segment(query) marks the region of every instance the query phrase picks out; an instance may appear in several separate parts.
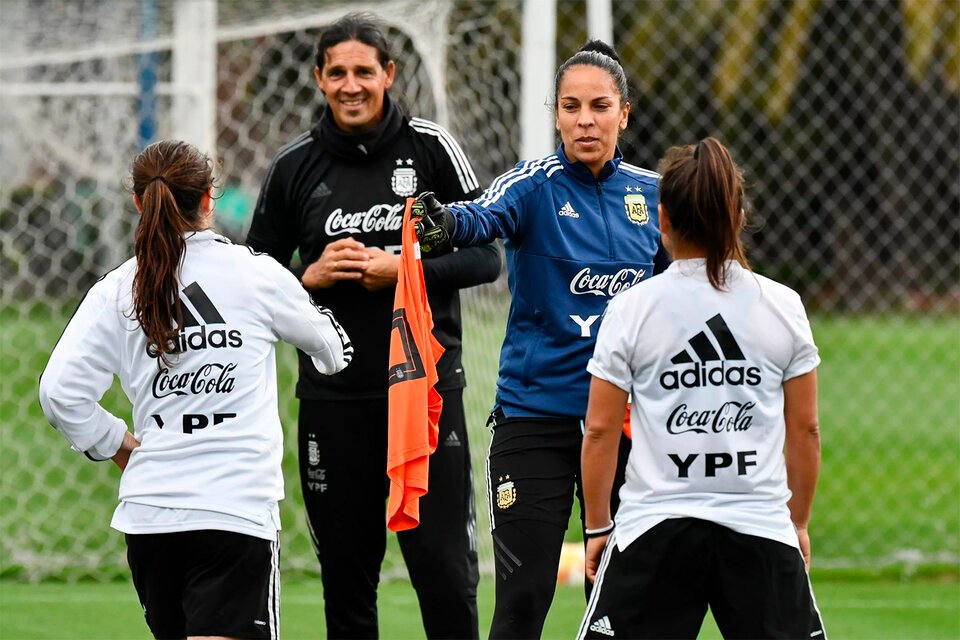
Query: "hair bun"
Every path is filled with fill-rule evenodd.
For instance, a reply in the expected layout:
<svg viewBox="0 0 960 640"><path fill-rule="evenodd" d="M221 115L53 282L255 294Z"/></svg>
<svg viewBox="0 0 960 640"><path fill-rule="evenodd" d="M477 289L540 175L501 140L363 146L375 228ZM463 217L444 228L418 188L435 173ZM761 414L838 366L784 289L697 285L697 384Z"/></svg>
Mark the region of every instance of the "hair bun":
<svg viewBox="0 0 960 640"><path fill-rule="evenodd" d="M622 63L614 48L601 40L595 39L586 43L580 50L582 52L596 52L610 57L618 63Z"/></svg>

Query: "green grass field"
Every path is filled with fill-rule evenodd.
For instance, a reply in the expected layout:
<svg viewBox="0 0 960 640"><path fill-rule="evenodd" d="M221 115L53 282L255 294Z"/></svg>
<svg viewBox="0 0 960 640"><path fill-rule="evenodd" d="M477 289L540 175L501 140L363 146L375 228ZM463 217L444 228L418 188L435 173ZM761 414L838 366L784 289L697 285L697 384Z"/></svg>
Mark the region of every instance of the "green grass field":
<svg viewBox="0 0 960 640"><path fill-rule="evenodd" d="M960 636L960 588L958 584L878 582L817 581L815 575L814 582L819 604L829 637L855 640L954 640ZM150 638L132 586L125 583L91 584L48 584L30 585L0 581L0 636L6 640L130 640ZM284 583L282 590L281 636L288 640L324 637L322 593L318 582ZM379 601L381 637L387 640L424 639L414 592L408 583L395 581L381 585ZM580 588L567 586L558 589L543 635L545 640L573 638L584 608L583 592ZM486 638L492 611L493 591L491 581L483 580L479 594L481 637ZM699 637L713 640L721 637L709 614Z"/></svg>
<svg viewBox="0 0 960 640"><path fill-rule="evenodd" d="M960 322L955 318L915 318L895 317L813 317L811 321L823 361L819 373L823 461L811 528L816 554L825 559L854 560L865 555L876 558L909 558L913 554L935 555L948 550L956 558L960 545Z"/></svg>

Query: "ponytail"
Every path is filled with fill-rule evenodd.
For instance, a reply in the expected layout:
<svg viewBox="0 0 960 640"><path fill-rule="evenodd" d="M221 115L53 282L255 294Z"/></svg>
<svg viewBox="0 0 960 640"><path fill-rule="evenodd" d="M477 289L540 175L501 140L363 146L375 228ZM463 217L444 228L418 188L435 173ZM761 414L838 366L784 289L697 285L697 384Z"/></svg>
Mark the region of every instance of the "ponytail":
<svg viewBox="0 0 960 640"><path fill-rule="evenodd" d="M681 240L697 247L706 253L706 269L709 281L715 289L721 290L725 287L727 278L727 261L733 260L750 269L740 235L745 223L745 195L742 173L733 160L728 150L715 138L709 136L697 144L670 148L659 163L660 181L660 201L669 215L672 228Z"/></svg>
<svg viewBox="0 0 960 640"><path fill-rule="evenodd" d="M176 335L183 324L179 274L186 248L185 233L205 228L205 217L202 208L203 197L213 186L212 166L209 158L190 145L176 141L162 141L149 146L134 159L131 173L134 193L140 209L140 219L134 236L134 251L137 264L133 282L133 297L134 315L146 335L148 353L169 366L170 356L181 352Z"/></svg>

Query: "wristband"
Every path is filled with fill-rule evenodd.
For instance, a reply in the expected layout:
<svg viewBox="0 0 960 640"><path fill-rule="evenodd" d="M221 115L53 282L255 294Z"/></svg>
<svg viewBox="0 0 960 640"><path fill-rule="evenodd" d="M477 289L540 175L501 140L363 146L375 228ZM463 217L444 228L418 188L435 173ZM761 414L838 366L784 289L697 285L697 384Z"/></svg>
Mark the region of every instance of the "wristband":
<svg viewBox="0 0 960 640"><path fill-rule="evenodd" d="M613 531L615 525L612 520L609 524L603 527L594 529L584 529L584 538L588 539L606 536Z"/></svg>

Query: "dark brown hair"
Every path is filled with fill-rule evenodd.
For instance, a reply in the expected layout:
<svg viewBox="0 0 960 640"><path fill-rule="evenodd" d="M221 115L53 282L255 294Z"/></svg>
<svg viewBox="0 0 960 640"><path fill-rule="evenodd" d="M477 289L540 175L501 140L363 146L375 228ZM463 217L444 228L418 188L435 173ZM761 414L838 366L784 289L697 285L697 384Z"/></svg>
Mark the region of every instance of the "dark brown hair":
<svg viewBox="0 0 960 640"><path fill-rule="evenodd" d="M324 67L327 50L339 44L349 41L357 41L372 47L376 50L380 64L385 69L392 58L389 48L378 20L374 14L366 12L356 12L345 15L329 26L319 35L315 48L315 66L322 71Z"/></svg>
<svg viewBox="0 0 960 640"><path fill-rule="evenodd" d="M706 267L710 283L716 289L723 289L727 279L726 260L735 260L743 266L749 268L740 234L745 224L746 204L742 172L733 160L728 150L716 138L708 137L696 144L669 148L659 163L660 183L660 202L667 211L672 228L679 238L707 252Z"/></svg>
<svg viewBox="0 0 960 640"><path fill-rule="evenodd" d="M133 302L135 316L147 337L148 352L169 366L169 355L180 353L176 334L184 319L179 294L179 272L186 246L184 234L205 228L205 217L201 207L203 196L214 186L213 165L210 158L191 145L180 141L166 140L149 145L133 159L131 170L132 190L140 205L140 218L135 232L134 247L137 264L133 282Z"/></svg>
<svg viewBox="0 0 960 640"><path fill-rule="evenodd" d="M556 108L561 84L564 76L570 67L581 65L594 66L606 71L613 80L621 99L621 105L629 101L629 93L627 80L619 57L614 48L600 40L590 40L580 50L564 62L558 69L555 76L554 108Z"/></svg>

